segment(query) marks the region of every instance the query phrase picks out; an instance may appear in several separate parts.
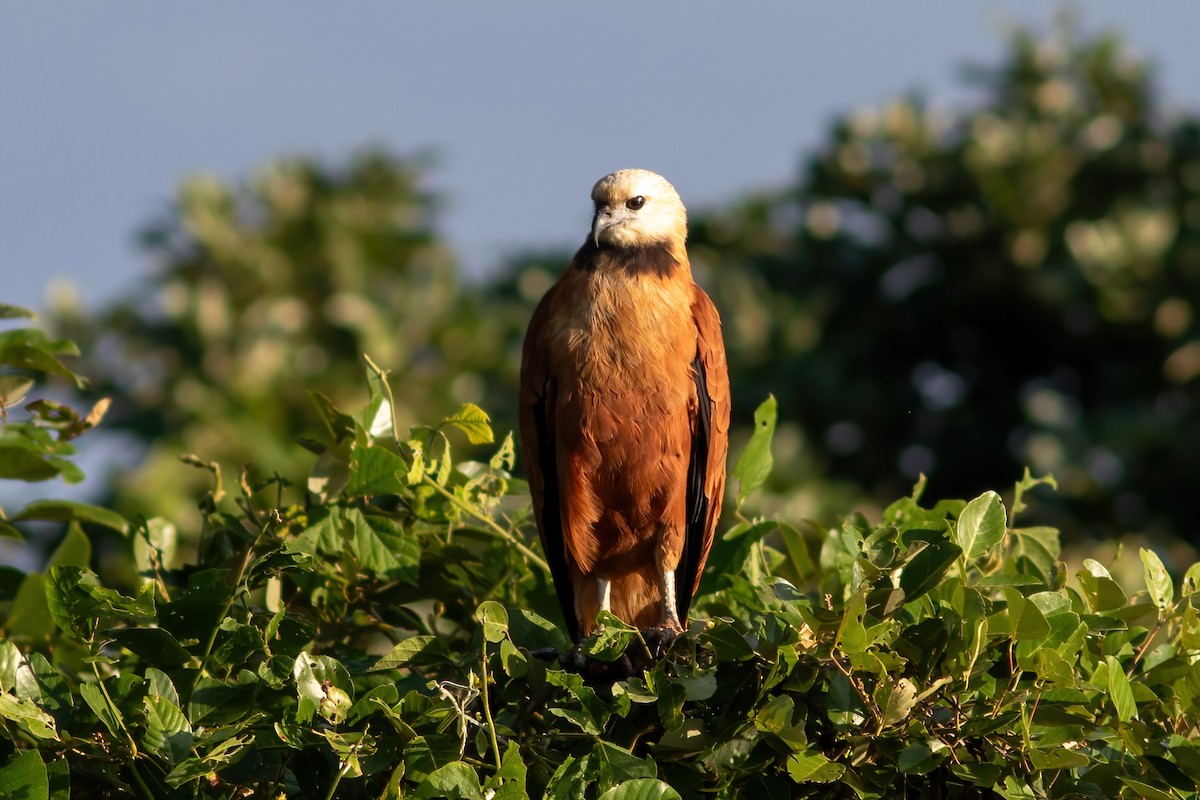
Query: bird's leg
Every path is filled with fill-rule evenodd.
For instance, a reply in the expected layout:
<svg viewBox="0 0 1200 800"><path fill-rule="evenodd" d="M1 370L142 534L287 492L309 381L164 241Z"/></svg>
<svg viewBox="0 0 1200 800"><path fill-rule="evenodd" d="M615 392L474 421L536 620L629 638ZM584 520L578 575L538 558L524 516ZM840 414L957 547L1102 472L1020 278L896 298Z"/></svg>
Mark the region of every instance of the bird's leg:
<svg viewBox="0 0 1200 800"><path fill-rule="evenodd" d="M662 599L662 612L657 626L641 630L642 636L652 657L656 659L661 657L674 639L684 630L679 619L676 608L676 584L674 570L663 569L661 583Z"/></svg>
<svg viewBox="0 0 1200 800"><path fill-rule="evenodd" d="M683 628L677 614L677 604L675 578L674 570L664 570L662 580L663 609L659 627L670 630L675 633L681 633Z"/></svg>
<svg viewBox="0 0 1200 800"><path fill-rule="evenodd" d="M597 580L599 610L611 612L611 581L604 577L598 575Z"/></svg>

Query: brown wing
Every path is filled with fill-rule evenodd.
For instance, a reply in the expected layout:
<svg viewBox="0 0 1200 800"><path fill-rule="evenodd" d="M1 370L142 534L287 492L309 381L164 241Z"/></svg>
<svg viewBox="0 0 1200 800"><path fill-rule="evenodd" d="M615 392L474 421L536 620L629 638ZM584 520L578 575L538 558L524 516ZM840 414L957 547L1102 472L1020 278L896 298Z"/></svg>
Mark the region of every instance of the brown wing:
<svg viewBox="0 0 1200 800"><path fill-rule="evenodd" d="M704 565L711 547L723 499L730 418L730 385L719 316L709 297L697 285L692 308L697 331L698 346L693 365L693 376L696 383L697 406L692 416L692 448L688 472L686 533L683 552L676 571L677 609L680 620L685 622L692 598L699 585Z"/></svg>
<svg viewBox="0 0 1200 800"><path fill-rule="evenodd" d="M557 284L547 292L533 314L524 341L522 362L519 419L521 438L533 507L541 541L560 605L572 643L579 639L579 625L575 610L574 597L567 566L562 523L561 502L556 453L556 386L549 373L543 338L543 330L558 288Z"/></svg>

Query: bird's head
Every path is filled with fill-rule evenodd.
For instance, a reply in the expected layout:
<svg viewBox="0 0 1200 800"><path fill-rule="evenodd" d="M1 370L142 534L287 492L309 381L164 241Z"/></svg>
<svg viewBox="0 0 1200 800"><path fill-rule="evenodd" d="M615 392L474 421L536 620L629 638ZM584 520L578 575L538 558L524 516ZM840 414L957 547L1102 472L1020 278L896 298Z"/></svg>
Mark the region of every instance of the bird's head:
<svg viewBox="0 0 1200 800"><path fill-rule="evenodd" d="M616 247L644 247L659 244L682 247L686 239L686 211L674 187L660 175L646 170L628 169L615 172L599 180L592 189L595 212L592 228L592 240L597 248Z"/></svg>

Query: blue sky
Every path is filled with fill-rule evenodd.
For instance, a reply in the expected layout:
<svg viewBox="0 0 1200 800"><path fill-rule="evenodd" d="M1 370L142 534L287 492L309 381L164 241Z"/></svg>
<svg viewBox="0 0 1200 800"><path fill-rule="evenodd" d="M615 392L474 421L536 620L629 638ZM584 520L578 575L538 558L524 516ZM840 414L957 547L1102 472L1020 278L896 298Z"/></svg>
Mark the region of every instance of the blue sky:
<svg viewBox="0 0 1200 800"><path fill-rule="evenodd" d="M646 167L666 174L693 210L789 179L834 112L877 103L914 88L947 105L964 100L954 76L962 62L998 59L1005 25L1017 21L1048 27L1055 12L1038 0L1007 2L814 3L686 2L337 4L301 1L246 4L7 4L0 15L0 300L41 307L51 280L71 279L88 306L111 298L151 269L133 245L133 231L163 210L182 176L201 170L237 179L279 153L308 153L337 158L366 143L381 143L400 153L434 149L440 160L430 180L448 202L439 223L470 273L479 274L521 248L576 244L587 228L593 180L618 167ZM1157 3L1093 2L1077 7L1088 29L1115 28L1158 66L1162 91L1170 103L1200 109L1200 12L1192 2L1166 0Z"/></svg>

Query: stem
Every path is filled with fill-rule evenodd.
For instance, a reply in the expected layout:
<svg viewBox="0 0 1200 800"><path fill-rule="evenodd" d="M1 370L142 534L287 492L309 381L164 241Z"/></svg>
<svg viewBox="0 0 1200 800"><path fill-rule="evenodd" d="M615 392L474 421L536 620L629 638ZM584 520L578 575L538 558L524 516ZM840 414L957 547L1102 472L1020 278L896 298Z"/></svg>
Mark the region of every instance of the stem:
<svg viewBox="0 0 1200 800"><path fill-rule="evenodd" d="M502 538L506 540L533 563L545 572L550 572L549 566L543 558L530 549L509 531L498 524L491 517L484 515L443 487L426 474L422 480L436 490L452 503L460 509L481 522Z"/></svg>
<svg viewBox="0 0 1200 800"><path fill-rule="evenodd" d="M369 722L364 728L360 740L351 749L350 754L335 777L324 800L332 800L340 781L347 775L351 768L352 760L357 754L366 738L370 729Z"/></svg>
<svg viewBox="0 0 1200 800"><path fill-rule="evenodd" d="M200 667L193 681L191 689L194 690L202 674L207 673L206 664L209 659L219 631L221 622L227 617L234 602L240 593L239 589L243 577L252 559L254 552L254 545L250 544L247 548L234 580L232 589L218 618L218 622L213 628L208 639L204 652L200 659Z"/></svg>
<svg viewBox="0 0 1200 800"><path fill-rule="evenodd" d="M364 352L363 357L371 371L375 373L379 380L387 401L391 420L392 437L397 446L402 445L399 435L394 398L388 379L389 371L386 371L377 366L368 355Z"/></svg>
<svg viewBox="0 0 1200 800"><path fill-rule="evenodd" d="M94 661L91 668L97 679L97 683L118 725L125 736L130 752L130 758L128 764L130 771L145 797L149 800L154 800L155 796L146 783L136 764L136 760L139 754L137 744L132 735L126 727L120 712L108 691L103 679L99 672L98 665ZM89 640L89 645L93 644Z"/></svg>
<svg viewBox="0 0 1200 800"><path fill-rule="evenodd" d="M515 547L533 563L549 574L550 570L546 561L513 536L511 532L498 525L493 519L480 513L475 509L461 500L425 474L422 480L436 490L462 510L483 523ZM398 447L402 447L398 431L394 398L388 379L389 372L382 369L375 364L365 352L363 357L369 368L378 376L382 390L388 403L392 421L392 429L393 439Z"/></svg>
<svg viewBox="0 0 1200 800"><path fill-rule="evenodd" d="M1132 677L1134 671L1137 665L1142 659L1149 647L1155 639L1167 620L1168 619L1159 618L1154 628L1150 630L1145 641L1141 647L1137 650L1126 671L1127 677Z"/></svg>
<svg viewBox="0 0 1200 800"><path fill-rule="evenodd" d="M328 792L325 796L325 800L331 800L335 795L337 788L341 781L349 771L351 766L350 761L347 760L337 774L330 787Z"/></svg>
<svg viewBox="0 0 1200 800"><path fill-rule="evenodd" d="M481 693L485 718L496 769L498 773L502 767L501 755L500 755L495 727L490 707L488 686L489 680L488 665L487 642L485 638L482 644L482 657L481 661L482 677L482 689Z"/></svg>

